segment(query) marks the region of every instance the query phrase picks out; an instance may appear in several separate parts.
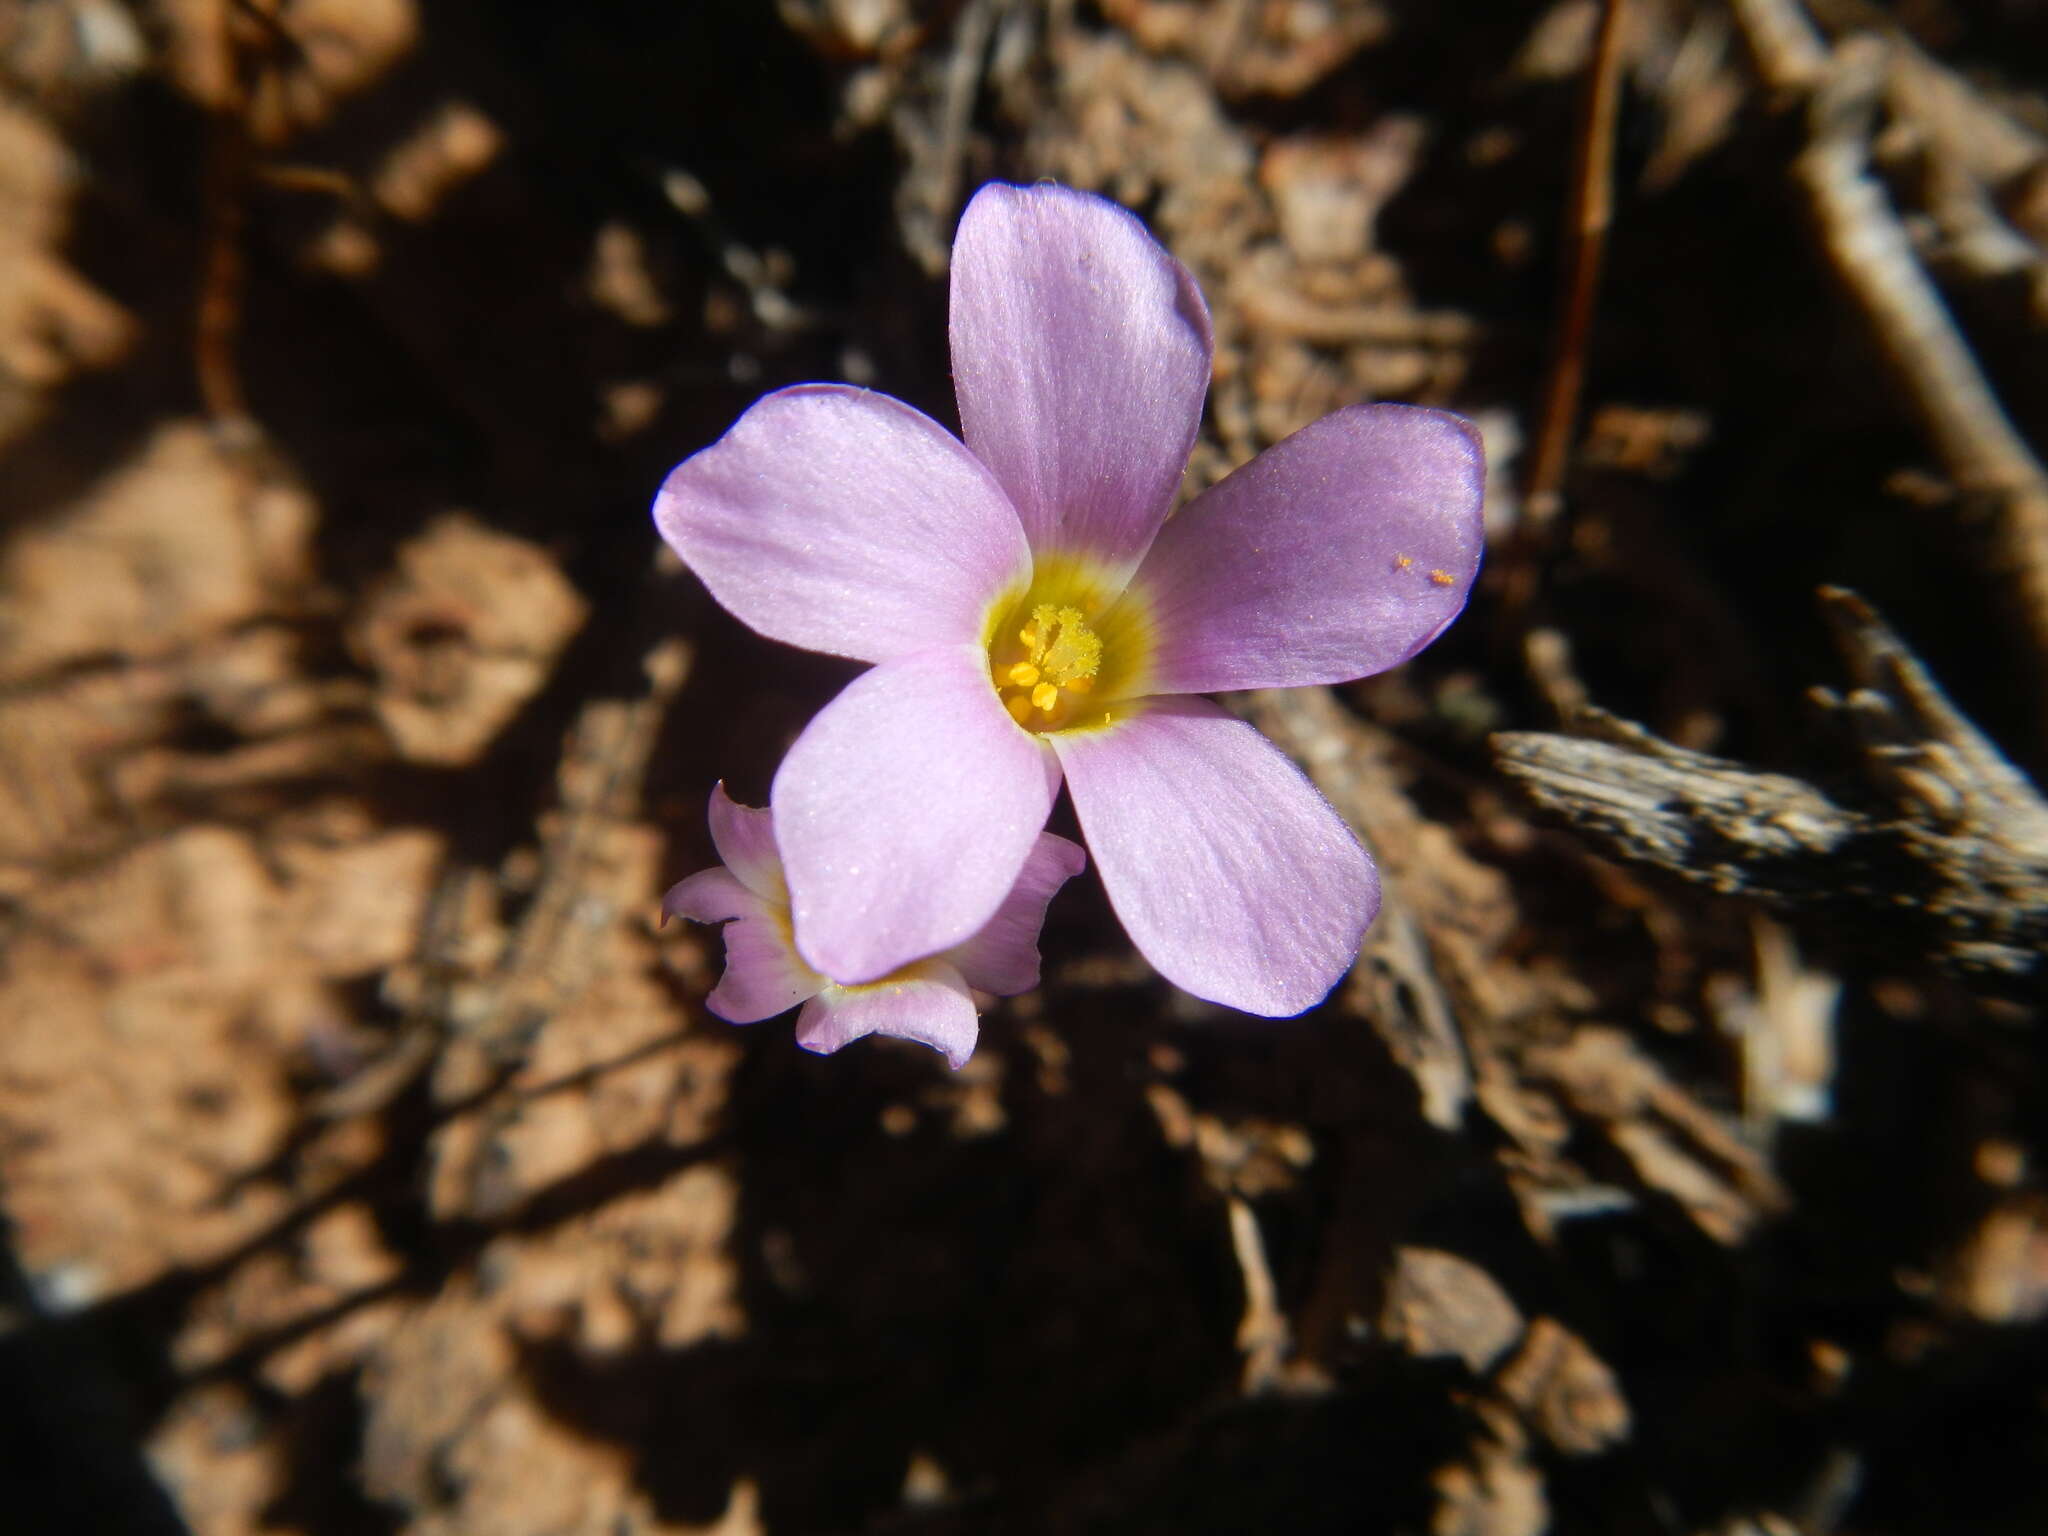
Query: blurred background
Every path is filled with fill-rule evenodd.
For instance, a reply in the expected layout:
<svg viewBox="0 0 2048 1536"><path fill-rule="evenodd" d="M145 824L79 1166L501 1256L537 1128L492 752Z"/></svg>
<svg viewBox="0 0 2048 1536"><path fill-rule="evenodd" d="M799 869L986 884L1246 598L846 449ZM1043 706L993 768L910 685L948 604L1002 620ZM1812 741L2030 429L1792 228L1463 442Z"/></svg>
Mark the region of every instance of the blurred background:
<svg viewBox="0 0 2048 1536"><path fill-rule="evenodd" d="M2013 958L1990 965L1911 858L2047 861L2027 785L1906 697L1913 676L1833 643L1820 585L1855 588L2021 769L2042 763L2048 503L2034 450L2048 421L2048 8L2028 0L1578 0L1455 6L1415 0L0 0L0 1527L10 1531L595 1536L1019 1532L2035 1532L2048 1527L2048 1234L2037 972L2045 886L1997 885ZM722 960L715 933L655 922L661 890L712 860L703 811L713 781L758 804L784 747L852 669L754 638L658 549L646 512L662 476L772 386L832 378L885 388L951 424L944 278L953 220L981 181L1050 177L1133 207L1200 279L1217 320L1216 376L1190 490L1340 404L1394 398L1468 412L1490 445L1489 566L1465 619L1409 667L1357 686L1235 701L1310 769L1381 859L1389 905L1351 978L1299 1021L1250 1020L1175 994L1134 955L1091 875L1053 905L1042 990L993 1008L967 1069L891 1040L812 1058L778 1021L737 1031L702 1009ZM1595 705L1671 743L1661 856L1500 766ZM1877 854L1793 850L1760 874L1698 786L1740 763L1749 829L1834 806ZM1838 715L1904 720L1880 761L1815 722L1814 686Z"/></svg>

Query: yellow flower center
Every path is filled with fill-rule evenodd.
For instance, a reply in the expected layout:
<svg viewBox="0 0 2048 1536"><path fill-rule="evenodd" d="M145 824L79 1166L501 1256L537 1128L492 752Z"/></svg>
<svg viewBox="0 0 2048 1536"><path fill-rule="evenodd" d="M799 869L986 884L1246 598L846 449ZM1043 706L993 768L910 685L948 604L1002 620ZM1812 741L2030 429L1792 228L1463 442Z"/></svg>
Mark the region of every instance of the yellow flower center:
<svg viewBox="0 0 2048 1536"><path fill-rule="evenodd" d="M1134 595L1111 591L1078 563L1071 560L1042 562L1026 592L1007 595L992 606L987 643L992 681L1008 713L1021 727L1037 733L1104 726L1125 711L1118 707L1137 693L1149 647L1149 629Z"/></svg>
<svg viewBox="0 0 2048 1536"><path fill-rule="evenodd" d="M1092 690L1101 664L1102 642L1077 608L1035 604L1029 621L1016 632L1015 642L1024 649L1022 658L999 671L996 681L1008 712L1021 725L1030 727L1038 716L1050 716L1072 706L1074 696L1084 696Z"/></svg>

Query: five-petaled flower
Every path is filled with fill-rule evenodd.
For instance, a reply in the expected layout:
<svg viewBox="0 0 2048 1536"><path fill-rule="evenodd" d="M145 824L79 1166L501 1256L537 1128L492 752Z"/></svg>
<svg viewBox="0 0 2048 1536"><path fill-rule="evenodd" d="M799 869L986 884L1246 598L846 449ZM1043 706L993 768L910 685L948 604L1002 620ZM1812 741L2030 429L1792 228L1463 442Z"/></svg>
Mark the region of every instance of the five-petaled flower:
<svg viewBox="0 0 2048 1536"><path fill-rule="evenodd" d="M654 507L659 531L724 606L767 637L874 663L816 717L789 750L771 790L799 952L813 969L844 982L868 981L959 942L989 921L1030 854L1063 777L1112 903L1139 948L1164 976L1198 996L1263 1015L1291 1015L1319 1001L1349 965L1379 903L1377 873L1349 830L1285 755L1202 693L1353 680L1404 661L1438 635L1463 607L1481 556L1482 451L1470 424L1444 412L1389 404L1344 408L1267 450L1167 519L1202 413L1214 345L1206 307L1190 275L1121 207L1070 189L989 184L965 209L954 246L949 335L964 442L889 396L833 385L803 385L764 396L717 442L673 470Z"/></svg>
<svg viewBox="0 0 2048 1536"><path fill-rule="evenodd" d="M708 820L721 865L690 876L670 889L663 901L663 913L703 923L725 923L726 970L706 1001L712 1011L733 1024L754 1023L801 1004L795 1039L808 1050L826 1054L873 1033L912 1040L940 1051L956 1070L969 1060L979 1027L970 988L1006 997L1036 987L1039 975L1038 937L1050 898L1087 863L1081 848L1056 834L1039 833L997 910L976 933L941 953L916 960L864 984L840 985L805 962L793 940L788 890L775 838L774 810L745 807L731 800L721 784L713 786Z"/></svg>

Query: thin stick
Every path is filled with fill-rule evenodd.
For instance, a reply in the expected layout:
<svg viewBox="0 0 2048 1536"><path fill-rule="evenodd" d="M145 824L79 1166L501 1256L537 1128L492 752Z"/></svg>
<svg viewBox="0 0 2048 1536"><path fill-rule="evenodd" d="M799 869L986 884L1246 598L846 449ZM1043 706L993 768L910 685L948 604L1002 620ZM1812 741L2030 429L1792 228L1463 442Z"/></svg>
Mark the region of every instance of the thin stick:
<svg viewBox="0 0 2048 1536"><path fill-rule="evenodd" d="M1228 1200L1229 1230L1245 1288L1245 1308L1237 1335L1237 1346L1245 1356L1243 1390L1247 1396L1258 1396L1277 1385L1291 1333L1285 1314L1279 1308L1276 1288L1255 1214L1245 1199L1233 1194Z"/></svg>
<svg viewBox="0 0 2048 1536"><path fill-rule="evenodd" d="M1830 55L1798 0L1735 0L1734 14L1766 83L1806 106L1809 140L1791 170L1807 202L1823 253L1890 363L1938 456L1961 492L1957 507L1980 540L2000 598L2038 668L2048 665L2048 471L2007 414L1920 260L1899 213L1869 166L1869 140L1891 45L1866 33L1845 38Z"/></svg>
<svg viewBox="0 0 2048 1536"><path fill-rule="evenodd" d="M247 185L252 156L247 120L248 94L243 51L238 43L229 5L217 17L218 42L223 54L223 93L209 116L204 187L205 233L195 317L194 368L203 406L216 427L241 431L251 422L238 359L246 269L244 247Z"/></svg>
<svg viewBox="0 0 2048 1536"><path fill-rule="evenodd" d="M1621 73L1621 27L1625 0L1604 0L1581 114L1575 154L1573 195L1568 225L1561 325L1525 481L1524 515L1540 527L1554 518L1561 504L1561 488L1570 451L1584 377L1587 346L1596 301L1606 235L1612 220L1612 170Z"/></svg>
<svg viewBox="0 0 2048 1536"><path fill-rule="evenodd" d="M1881 77L1885 45L1874 38L1844 42L1832 69L1812 101L1812 140L1794 167L1838 276L1884 348L1941 460L1983 523L1991 563L2031 644L2036 666L2048 658L2048 472L2008 417L1916 254L1904 226L1867 164L1867 131Z"/></svg>

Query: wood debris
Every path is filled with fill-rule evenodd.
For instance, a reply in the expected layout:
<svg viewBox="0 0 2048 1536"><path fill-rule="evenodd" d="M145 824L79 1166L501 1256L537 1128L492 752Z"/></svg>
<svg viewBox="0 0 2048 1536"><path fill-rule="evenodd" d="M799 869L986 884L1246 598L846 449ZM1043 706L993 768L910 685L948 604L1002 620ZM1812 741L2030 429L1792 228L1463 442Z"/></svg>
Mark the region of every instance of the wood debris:
<svg viewBox="0 0 2048 1536"><path fill-rule="evenodd" d="M2048 822L2042 799L2041 319L2048 309L2048 111L2025 9L1957 0L1554 0L1463 10L1358 0L780 0L774 5L447 7L395 0L45 0L0 6L0 1359L11 1530L737 1536L790 1531L1668 1531L1720 1536L2038 1528L2038 1333L2048 1312L2039 1037ZM1302 1018L1252 1020L1175 993L1132 948L1092 871L1052 905L1040 988L990 1005L966 1070L888 1040L813 1058L775 1020L740 1031L707 1013L720 935L656 918L664 886L711 863L709 785L762 804L784 752L851 670L748 634L653 539L651 491L762 392L818 379L887 391L950 424L944 268L957 215L980 182L1046 178L1122 200L1196 275L1216 328L1213 379L1186 496L1328 411L1389 399L1463 411L1486 437L1489 558L1467 613L1421 656L1375 679L1226 700L1295 760L1374 853L1385 903L1349 976ZM1556 252L1571 231L1582 255L1561 347Z"/></svg>
<svg viewBox="0 0 2048 1536"><path fill-rule="evenodd" d="M2048 807L2014 766L1950 704L1921 663L1862 601L1843 591L1823 594L1855 688L1847 694L1818 693L1816 701L1856 755L1863 804L1843 804L1813 784L1676 748L1625 722L1591 710L1578 723L1585 736L1505 733L1494 742L1499 764L1536 802L1597 839L1603 848L1720 892L1749 896L1875 945L1904 945L1968 982L2002 994L2039 995L2048 949Z"/></svg>

